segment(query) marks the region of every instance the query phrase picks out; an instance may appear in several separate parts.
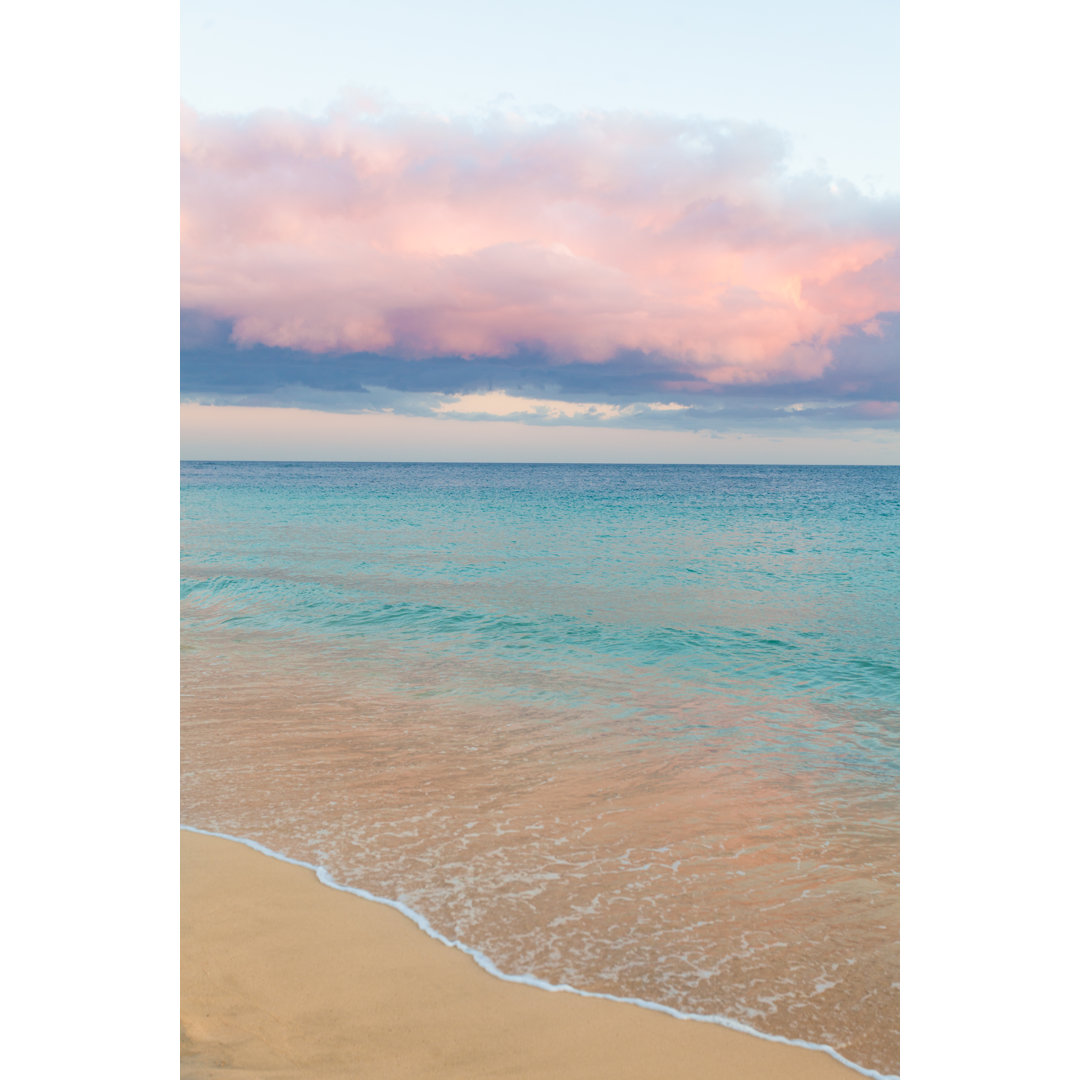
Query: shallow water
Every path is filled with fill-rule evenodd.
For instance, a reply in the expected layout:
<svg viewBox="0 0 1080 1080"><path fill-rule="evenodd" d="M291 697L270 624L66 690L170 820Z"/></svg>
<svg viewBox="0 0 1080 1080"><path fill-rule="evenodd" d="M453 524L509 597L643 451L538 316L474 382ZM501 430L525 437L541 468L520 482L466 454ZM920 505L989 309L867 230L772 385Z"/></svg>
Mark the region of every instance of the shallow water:
<svg viewBox="0 0 1080 1080"><path fill-rule="evenodd" d="M739 1020L761 1031L828 1044L863 1067L898 1072L898 470L889 468L465 465L188 464L182 474L183 820L191 825L251 838L296 858L325 865L337 880L406 903L445 935L481 949L504 971Z"/></svg>

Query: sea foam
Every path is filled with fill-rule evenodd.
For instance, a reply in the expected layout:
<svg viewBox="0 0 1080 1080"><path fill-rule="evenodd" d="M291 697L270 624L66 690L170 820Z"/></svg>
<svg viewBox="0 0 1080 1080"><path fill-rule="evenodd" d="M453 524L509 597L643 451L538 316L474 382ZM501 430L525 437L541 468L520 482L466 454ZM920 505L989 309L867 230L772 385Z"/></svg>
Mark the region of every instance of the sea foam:
<svg viewBox="0 0 1080 1080"><path fill-rule="evenodd" d="M303 861L273 850L254 840L211 831L188 825L181 825L182 830L240 844L279 861L311 871L323 885L394 909L406 917L427 935L441 944L467 954L483 971L503 981L529 986L548 992L569 993L580 997L601 999L663 1013L677 1019L714 1024L768 1041L825 1053L846 1067L873 1080L899 1080L898 1076L882 1073L851 1062L831 1046L762 1032L738 1021L722 1016L685 1013L665 1005L640 999L587 991L565 984L553 984L527 973L505 973L484 953L462 942L447 937L433 927L425 916L397 900L379 896L364 889L339 883L324 867Z"/></svg>

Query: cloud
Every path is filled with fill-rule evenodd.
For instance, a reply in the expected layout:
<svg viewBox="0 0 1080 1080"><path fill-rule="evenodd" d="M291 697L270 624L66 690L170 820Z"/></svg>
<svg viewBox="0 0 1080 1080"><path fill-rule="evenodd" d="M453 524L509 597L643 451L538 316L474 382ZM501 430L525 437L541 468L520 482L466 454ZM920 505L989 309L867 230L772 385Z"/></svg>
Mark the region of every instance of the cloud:
<svg viewBox="0 0 1080 1080"><path fill-rule="evenodd" d="M578 361L551 365L543 355L520 350L503 357L473 358L446 356L408 362L380 354L319 354L262 346L239 347L230 341L231 325L181 313L181 390L184 400L206 404L293 407L326 412L355 413L393 412L413 416L506 418L529 424L562 424L693 430L755 430L853 427L896 428L899 392L899 317L883 312L869 329L850 328L827 344L832 358L820 376L720 385L710 383L685 364L638 353L621 353L603 365Z"/></svg>
<svg viewBox="0 0 1080 1080"><path fill-rule="evenodd" d="M690 406L674 402L635 403L624 405L602 402L578 402L511 396L501 389L482 393L472 393L448 396L434 403L433 412L437 415L462 415L476 418L535 419L562 421L584 418L591 420L610 420L641 416L647 413L661 413L687 410Z"/></svg>
<svg viewBox="0 0 1080 1080"><path fill-rule="evenodd" d="M898 440L896 431L850 426L806 436L795 429L759 433L667 430L633 430L601 423L572 425L445 417L409 416L379 412L359 414L282 407L210 406L190 403L181 406L181 456L186 459L209 460L526 461L565 462L608 461L635 462L897 464Z"/></svg>
<svg viewBox="0 0 1080 1080"><path fill-rule="evenodd" d="M342 108L318 120L280 112L215 118L185 110L182 122L182 297L185 313L185 383L197 393L283 395L289 387L362 396L375 388L450 395L505 392L551 401L625 410L629 402L689 404L721 392L750 400L784 386L788 404L829 394L869 401L892 376L849 355L854 341L876 356L884 318L898 307L898 208L893 200L871 198L830 177L786 173L784 138L763 126L616 113L534 118L503 114L467 121L377 107Z"/></svg>

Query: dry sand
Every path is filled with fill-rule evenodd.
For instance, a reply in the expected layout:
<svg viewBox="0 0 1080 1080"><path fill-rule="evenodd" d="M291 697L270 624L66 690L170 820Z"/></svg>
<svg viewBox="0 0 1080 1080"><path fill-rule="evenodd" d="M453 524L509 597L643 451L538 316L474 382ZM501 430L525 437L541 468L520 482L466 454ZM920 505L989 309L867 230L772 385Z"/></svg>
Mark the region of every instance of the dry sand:
<svg viewBox="0 0 1080 1080"><path fill-rule="evenodd" d="M469 1078L498 1077L597 1080L704 1078L711 1080L852 1080L859 1075L823 1053L777 1044L714 1025L681 1020L633 1006L510 984L485 973L469 957L428 937L398 911L321 885L312 872L262 855L237 843L181 831L181 1078L201 1078Z"/></svg>

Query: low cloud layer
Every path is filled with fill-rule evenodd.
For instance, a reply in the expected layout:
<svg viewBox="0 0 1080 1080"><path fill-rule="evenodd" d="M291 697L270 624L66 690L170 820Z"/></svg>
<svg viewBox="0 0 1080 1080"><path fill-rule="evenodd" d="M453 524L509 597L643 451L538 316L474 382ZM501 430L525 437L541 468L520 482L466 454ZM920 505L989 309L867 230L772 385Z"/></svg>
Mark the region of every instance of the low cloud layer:
<svg viewBox="0 0 1080 1080"><path fill-rule="evenodd" d="M495 358L438 357L408 362L381 354L319 354L267 346L239 346L231 341L231 326L186 311L182 315L181 391L185 400L207 404L293 407L340 412L388 412L416 416L461 416L512 419L525 423L649 427L691 430L753 430L896 426L899 407L899 316L882 314L871 331L853 329L829 343L830 361L821 375L724 385L707 382L688 364L632 353L622 353L602 365L578 361L550 364L544 355L521 351Z"/></svg>
<svg viewBox="0 0 1080 1080"><path fill-rule="evenodd" d="M785 173L785 140L765 127L619 114L458 121L354 105L320 119L269 113L242 118L183 116L182 213L183 390L190 399L303 404L314 397L356 410L373 394L395 399L376 408L404 408L402 394L417 395L415 409L445 414L470 396L497 393L545 402L525 413L598 422L701 423L700 414L841 410L866 423L894 422L897 378L898 206L826 177Z"/></svg>

